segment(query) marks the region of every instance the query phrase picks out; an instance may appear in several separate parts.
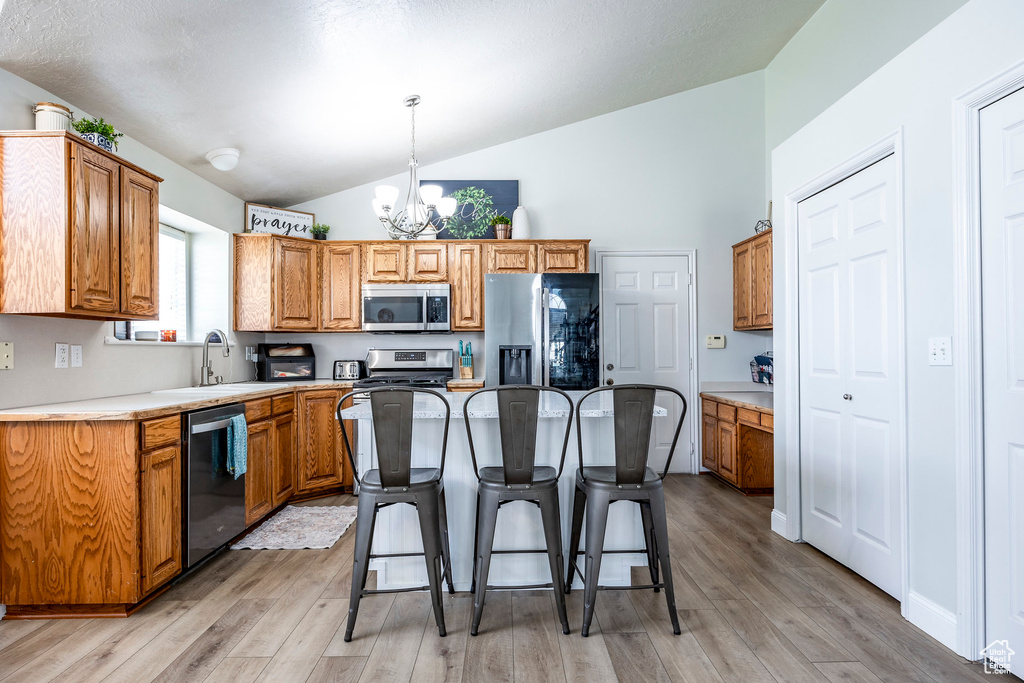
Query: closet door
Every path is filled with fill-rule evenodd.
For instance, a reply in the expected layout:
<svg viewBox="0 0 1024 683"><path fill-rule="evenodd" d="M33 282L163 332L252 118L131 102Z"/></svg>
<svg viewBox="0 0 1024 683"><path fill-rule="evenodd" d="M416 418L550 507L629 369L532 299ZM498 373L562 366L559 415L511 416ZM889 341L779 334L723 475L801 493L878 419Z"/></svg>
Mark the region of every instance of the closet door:
<svg viewBox="0 0 1024 683"><path fill-rule="evenodd" d="M901 270L897 213L897 164L891 155L798 205L799 266L800 442L803 538L898 599L902 599L901 468L904 445L902 410L904 397L900 294Z"/></svg>

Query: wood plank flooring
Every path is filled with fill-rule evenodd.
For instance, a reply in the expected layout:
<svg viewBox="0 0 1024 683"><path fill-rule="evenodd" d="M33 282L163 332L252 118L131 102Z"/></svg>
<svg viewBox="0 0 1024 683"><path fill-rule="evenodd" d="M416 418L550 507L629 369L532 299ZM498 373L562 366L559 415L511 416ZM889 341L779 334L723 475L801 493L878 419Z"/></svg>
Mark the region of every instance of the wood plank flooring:
<svg viewBox="0 0 1024 683"><path fill-rule="evenodd" d="M672 475L666 483L673 570L682 635L672 635L663 595L647 591L601 592L590 637L579 637L583 594L578 580L566 601L572 634L562 635L551 591L494 592L489 595L478 637L468 636L473 601L469 594L444 595L448 637L439 638L426 593L371 596L363 600L352 643L344 643L354 535L354 526L329 550L225 552L127 620L0 621L0 681L299 681L322 682L395 681L622 681L811 682L865 681L938 683L989 680L978 665L964 661L903 619L896 601L809 546L792 544L770 532L771 497L746 498L708 476ZM352 497L342 496L305 503L319 505L355 504ZM650 582L645 566L633 569L635 583Z"/></svg>

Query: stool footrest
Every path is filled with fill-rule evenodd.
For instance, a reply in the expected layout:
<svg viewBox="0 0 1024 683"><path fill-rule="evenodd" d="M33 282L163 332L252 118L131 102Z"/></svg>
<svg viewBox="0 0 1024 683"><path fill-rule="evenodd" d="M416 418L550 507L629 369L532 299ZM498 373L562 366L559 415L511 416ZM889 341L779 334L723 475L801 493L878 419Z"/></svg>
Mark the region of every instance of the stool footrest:
<svg viewBox="0 0 1024 683"><path fill-rule="evenodd" d="M601 551L604 554L645 554L649 551L645 549L606 549ZM586 549L578 551L577 555L582 555L586 554Z"/></svg>
<svg viewBox="0 0 1024 683"><path fill-rule="evenodd" d="M426 554L422 552L411 552L409 553L396 553L374 554L370 554L368 557L371 559L385 558L404 557L422 557Z"/></svg>
<svg viewBox="0 0 1024 683"><path fill-rule="evenodd" d="M513 549L499 550L492 550L490 554L518 554L541 553L546 553L548 552L546 548L542 549L527 549L517 550Z"/></svg>
<svg viewBox="0 0 1024 683"><path fill-rule="evenodd" d="M361 591L361 596L398 593L424 591L430 591L430 585L426 586L409 587L407 588L365 590Z"/></svg>
<svg viewBox="0 0 1024 683"><path fill-rule="evenodd" d="M485 586L486 590L524 590L548 588L553 588L554 586L551 582L543 584L513 585L502 585L498 586L490 585Z"/></svg>

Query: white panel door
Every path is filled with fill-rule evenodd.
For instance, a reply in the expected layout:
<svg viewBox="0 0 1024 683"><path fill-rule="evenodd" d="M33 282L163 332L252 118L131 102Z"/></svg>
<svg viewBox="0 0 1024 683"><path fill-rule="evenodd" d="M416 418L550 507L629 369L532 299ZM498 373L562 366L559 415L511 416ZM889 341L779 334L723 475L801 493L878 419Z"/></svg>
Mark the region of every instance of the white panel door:
<svg viewBox="0 0 1024 683"><path fill-rule="evenodd" d="M902 596L902 553L900 519L903 385L901 380L903 349L900 335L898 298L900 273L895 158L891 155L842 182L798 204L799 261L800 440L803 539L857 572L899 600Z"/></svg>
<svg viewBox="0 0 1024 683"><path fill-rule="evenodd" d="M1009 661L1013 673L1024 678L1024 91L1019 91L981 110L981 157L984 403L986 566L986 641L996 647L1007 646L1018 654Z"/></svg>
<svg viewBox="0 0 1024 683"><path fill-rule="evenodd" d="M694 410L699 411L690 382L690 361L689 298L691 269L689 256L602 254L600 264L602 295L602 342L605 381L617 384L645 383L674 387L686 397L688 410L671 468L672 472L691 472L692 434L690 426ZM650 466L656 471L662 471L669 453L680 406L666 401L669 417L655 420Z"/></svg>

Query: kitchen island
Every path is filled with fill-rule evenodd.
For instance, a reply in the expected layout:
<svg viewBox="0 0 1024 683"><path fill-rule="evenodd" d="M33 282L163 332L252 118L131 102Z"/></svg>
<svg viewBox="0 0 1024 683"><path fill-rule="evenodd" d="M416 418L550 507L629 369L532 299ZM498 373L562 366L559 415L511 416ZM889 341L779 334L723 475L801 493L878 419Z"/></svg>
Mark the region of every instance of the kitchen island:
<svg viewBox="0 0 1024 683"><path fill-rule="evenodd" d="M444 481L446 493L453 576L456 591L468 591L471 586L475 525L477 483L470 454L464 419L464 405L468 393L444 393L452 408ZM588 400L581 414L583 439L587 465L614 465L612 393L606 392ZM539 510L525 501L503 505L498 515L494 550L540 549L545 545ZM373 544L374 554L422 551L419 523L414 509L405 504L379 510ZM418 396L414 405L413 467L437 466L443 429L444 408L434 397ZM488 584L496 586L549 583L552 579L545 554L494 554L491 561ZM538 431L537 465L558 466L568 407L561 397L545 393L540 404ZM479 466L500 465L497 404L493 392L474 399L469 412ZM376 569L378 588L398 588L426 584L426 569L421 556L373 559L370 569ZM633 549L642 547L643 534L638 505L616 505L610 509L605 549ZM377 466L369 403L362 403L342 411L342 418L356 422L357 473ZM573 425L559 488L563 549L568 546L575 476L578 465L576 429ZM630 567L647 565L644 553L606 554L601 570L602 585L630 585ZM586 392L568 392L575 402ZM668 411L658 406L654 415L664 417Z"/></svg>

